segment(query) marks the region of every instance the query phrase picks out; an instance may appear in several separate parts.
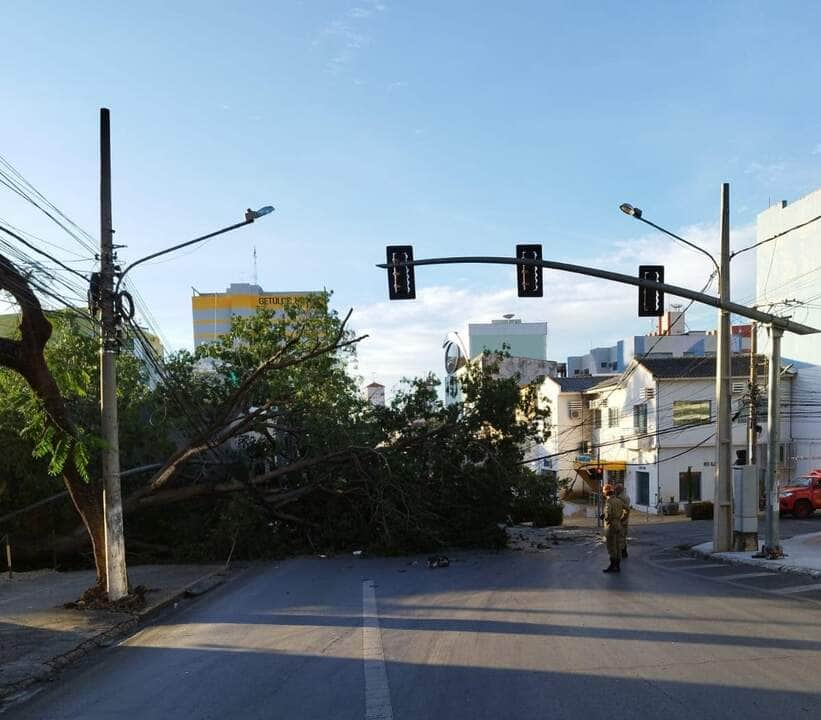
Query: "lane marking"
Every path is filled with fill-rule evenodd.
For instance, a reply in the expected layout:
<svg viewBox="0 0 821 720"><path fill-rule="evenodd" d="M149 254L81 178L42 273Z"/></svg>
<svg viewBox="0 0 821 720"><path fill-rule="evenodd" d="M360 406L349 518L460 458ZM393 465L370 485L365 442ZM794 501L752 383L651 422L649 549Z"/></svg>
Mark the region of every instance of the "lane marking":
<svg viewBox="0 0 821 720"><path fill-rule="evenodd" d="M814 590L821 590L821 583L814 583L814 584L774 589L771 591L779 594L788 594L806 592Z"/></svg>
<svg viewBox="0 0 821 720"><path fill-rule="evenodd" d="M365 720L394 720L385 665L374 585L373 580L365 580L362 587L363 597L363 652L365 687Z"/></svg>
<svg viewBox="0 0 821 720"><path fill-rule="evenodd" d="M762 572L742 573L724 576L719 577L722 580L741 580L749 578L768 577L774 574L771 570L766 572Z"/></svg>
<svg viewBox="0 0 821 720"><path fill-rule="evenodd" d="M730 567L724 563L709 563L705 564L695 565L691 567L676 568L686 571L693 570L711 568L717 568L721 567L725 568Z"/></svg>

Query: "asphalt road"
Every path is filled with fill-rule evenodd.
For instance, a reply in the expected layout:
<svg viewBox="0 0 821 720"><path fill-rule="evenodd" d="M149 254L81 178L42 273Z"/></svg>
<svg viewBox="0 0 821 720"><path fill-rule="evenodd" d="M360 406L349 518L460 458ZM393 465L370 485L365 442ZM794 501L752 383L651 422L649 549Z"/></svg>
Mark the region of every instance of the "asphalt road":
<svg viewBox="0 0 821 720"><path fill-rule="evenodd" d="M808 577L741 577L756 570L685 557L672 545L710 535L708 522L635 527L631 556L620 575L603 575L605 549L591 538L561 544L541 553L454 553L450 567L432 570L406 559L305 558L275 564L189 604L94 659L3 715L3 719L204 718L333 718L359 720L545 718L666 718L821 718L821 591L784 594L785 587L808 584Z"/></svg>

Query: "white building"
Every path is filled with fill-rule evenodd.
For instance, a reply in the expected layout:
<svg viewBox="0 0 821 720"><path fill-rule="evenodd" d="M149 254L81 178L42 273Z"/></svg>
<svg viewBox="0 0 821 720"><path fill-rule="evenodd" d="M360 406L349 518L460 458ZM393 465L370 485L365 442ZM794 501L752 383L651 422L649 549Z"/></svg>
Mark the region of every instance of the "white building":
<svg viewBox="0 0 821 720"><path fill-rule="evenodd" d="M588 424L590 455L584 456L575 464L578 472L585 474L599 459L606 469L604 480L611 483L623 482L635 506L655 513L661 503L713 500L715 476L715 358L648 358L634 361L619 378L594 385L584 393L590 413ZM750 355L733 357L732 369L733 413L743 410L749 372ZM746 424L743 413L739 413L733 428L733 451L746 449ZM792 430L788 416L782 422L782 456L788 455ZM782 374L782 397L789 398L792 373ZM766 420L762 417L761 443L766 439ZM786 478L792 470L786 462L782 470ZM761 369L762 385L766 386L766 368Z"/></svg>
<svg viewBox="0 0 821 720"><path fill-rule="evenodd" d="M546 322L525 322L509 314L500 319L495 319L488 323L470 323L468 327L469 335L469 356L474 357L486 350L493 352L505 349L513 356L547 360L547 350L548 327Z"/></svg>
<svg viewBox="0 0 821 720"><path fill-rule="evenodd" d="M756 305L777 314L791 315L796 321L821 329L821 262L821 188L791 204L781 201L759 214L757 220L757 242L762 243L756 250ZM792 364L796 374L792 399L784 410L792 425L792 447L788 458L795 466L795 475L805 474L813 468L821 466L821 334L801 336L785 332L782 339L782 364ZM763 329L759 336L759 351L766 351L768 339Z"/></svg>
<svg viewBox="0 0 821 720"><path fill-rule="evenodd" d="M375 381L366 386L365 391L368 402L375 406L384 407L386 403L385 398L385 386Z"/></svg>

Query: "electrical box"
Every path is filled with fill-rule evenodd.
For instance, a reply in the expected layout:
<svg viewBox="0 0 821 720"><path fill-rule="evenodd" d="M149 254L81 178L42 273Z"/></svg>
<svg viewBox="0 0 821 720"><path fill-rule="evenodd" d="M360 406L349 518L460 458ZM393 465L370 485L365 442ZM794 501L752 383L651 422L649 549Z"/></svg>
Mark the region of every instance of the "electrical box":
<svg viewBox="0 0 821 720"><path fill-rule="evenodd" d="M733 467L733 498L734 520L734 531L744 533L756 533L758 529L759 474L757 465L745 465Z"/></svg>

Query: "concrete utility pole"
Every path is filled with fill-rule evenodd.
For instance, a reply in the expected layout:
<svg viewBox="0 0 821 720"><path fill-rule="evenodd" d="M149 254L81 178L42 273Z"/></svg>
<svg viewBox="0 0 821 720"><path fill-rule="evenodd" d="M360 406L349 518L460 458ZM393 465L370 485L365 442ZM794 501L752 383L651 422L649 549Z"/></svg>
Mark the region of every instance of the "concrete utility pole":
<svg viewBox="0 0 821 720"><path fill-rule="evenodd" d="M129 594L125 554L121 490L118 427L116 359L118 350L114 286L114 260L111 197L110 126L109 110L103 107L100 112L100 155L101 169L100 192L101 222L100 247L100 274L101 340L100 363L102 433L105 445L102 452L102 472L104 483L103 506L105 519L107 592L109 601L115 601Z"/></svg>
<svg viewBox="0 0 821 720"><path fill-rule="evenodd" d="M772 559L784 556L780 545L779 528L778 467L780 436L780 388L781 338L784 331L770 324L769 329L771 347L768 374L768 442L766 476L766 492L765 539L762 551L765 556Z"/></svg>
<svg viewBox="0 0 821 720"><path fill-rule="evenodd" d="M716 386L717 420L713 548L715 552L731 551L733 526L732 501L732 427L730 401L731 386L730 312L722 307L718 314L718 335L716 363ZM719 298L722 304L730 302L730 279L729 268L730 260L729 217L729 183L723 183L721 189L721 240L719 270Z"/></svg>
<svg viewBox="0 0 821 720"><path fill-rule="evenodd" d="M749 375L749 397L748 412L747 435L747 465L757 465L757 433L756 429L757 423L758 385L757 376L757 324L753 321L751 332L750 364Z"/></svg>

